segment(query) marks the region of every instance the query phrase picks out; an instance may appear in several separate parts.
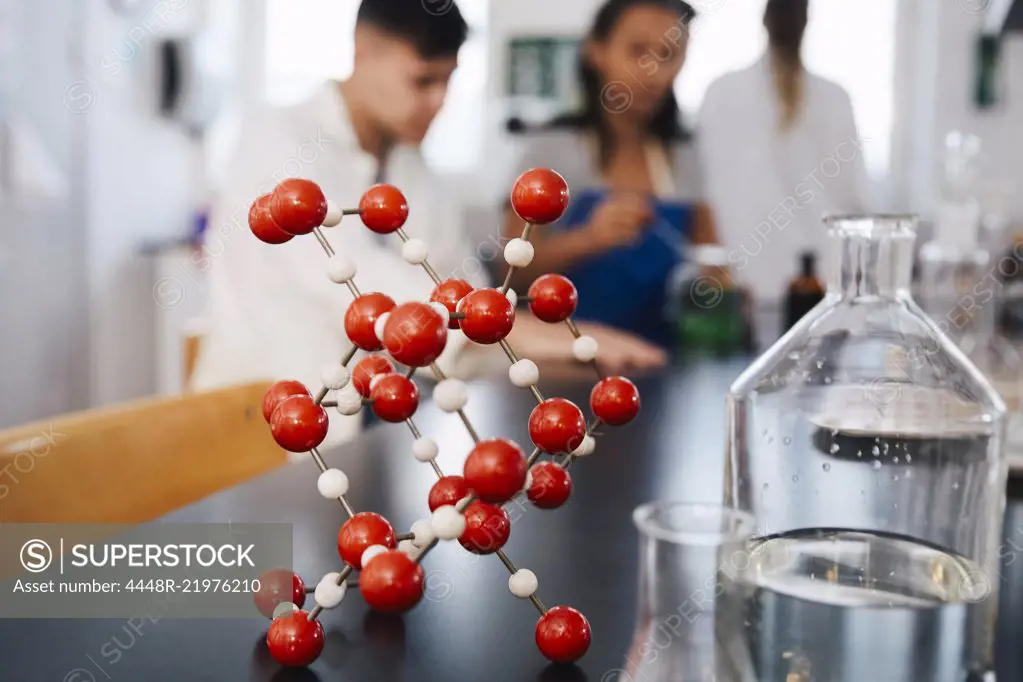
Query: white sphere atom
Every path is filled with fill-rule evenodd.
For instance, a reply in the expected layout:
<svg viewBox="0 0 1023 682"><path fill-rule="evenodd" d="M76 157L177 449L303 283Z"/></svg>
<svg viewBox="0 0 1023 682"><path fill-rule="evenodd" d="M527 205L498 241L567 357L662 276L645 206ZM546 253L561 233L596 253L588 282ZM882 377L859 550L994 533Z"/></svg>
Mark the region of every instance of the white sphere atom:
<svg viewBox="0 0 1023 682"><path fill-rule="evenodd" d="M539 379L539 370L537 366L533 361L526 359L521 359L509 367L509 378L512 384L519 388L528 388L538 383Z"/></svg>
<svg viewBox="0 0 1023 682"><path fill-rule="evenodd" d="M428 258L429 254L429 250L425 242L419 239L410 239L402 245L402 255L406 262L415 265L419 265L425 262Z"/></svg>
<svg viewBox="0 0 1023 682"><path fill-rule="evenodd" d="M362 408L362 397L356 389L350 384L335 393L335 399L337 403L337 411L341 414L347 416L353 416L359 413Z"/></svg>
<svg viewBox="0 0 1023 682"><path fill-rule="evenodd" d="M343 580L339 586L337 582L339 574L335 573L325 575L317 585L314 592L314 597L317 604L324 609L333 609L340 605L345 596L347 589L347 585Z"/></svg>
<svg viewBox="0 0 1023 682"><path fill-rule="evenodd" d="M339 390L345 387L349 382L351 378L351 373L346 366L337 363L331 363L323 368L321 372L321 381L325 388L332 390Z"/></svg>
<svg viewBox="0 0 1023 682"><path fill-rule="evenodd" d="M431 523L435 536L442 540L454 540L460 537L464 533L466 526L466 521L464 516L453 506L447 504L436 509L431 518Z"/></svg>
<svg viewBox="0 0 1023 682"><path fill-rule="evenodd" d="M450 321L450 312L444 304L434 301L429 303L429 304L442 318L444 322L444 326L447 327Z"/></svg>
<svg viewBox="0 0 1023 682"><path fill-rule="evenodd" d="M333 467L321 473L317 482L318 491L324 497L328 499L337 499L347 494L350 485L348 476L342 471Z"/></svg>
<svg viewBox="0 0 1023 682"><path fill-rule="evenodd" d="M277 605L273 612L272 618L275 619L299 610L296 604L290 602L283 602Z"/></svg>
<svg viewBox="0 0 1023 682"><path fill-rule="evenodd" d="M513 289L510 289L506 292L506 296L509 300L513 308L517 307L518 303L518 295Z"/></svg>
<svg viewBox="0 0 1023 682"><path fill-rule="evenodd" d="M583 440L580 444L571 454L575 457L585 457L591 455L595 449L595 438L591 435L588 434L584 436Z"/></svg>
<svg viewBox="0 0 1023 682"><path fill-rule="evenodd" d="M377 338L382 342L384 338L384 330L390 315L390 312L385 312L378 317L374 324L374 332Z"/></svg>
<svg viewBox="0 0 1023 682"><path fill-rule="evenodd" d="M376 384L385 377L392 373L382 373L374 376L370 379L369 388L371 392L374 389Z"/></svg>
<svg viewBox="0 0 1023 682"><path fill-rule="evenodd" d="M419 551L415 544L410 540L402 540L398 545L397 549L411 558L415 558Z"/></svg>
<svg viewBox="0 0 1023 682"><path fill-rule="evenodd" d="M370 545L363 553L360 560L362 567L365 568L370 561L377 556L388 551L388 548L382 545Z"/></svg>
<svg viewBox="0 0 1023 682"><path fill-rule="evenodd" d="M319 582L321 583L326 582L330 582L334 584L337 584L340 577L340 572L331 572L324 575Z"/></svg>
<svg viewBox="0 0 1023 682"><path fill-rule="evenodd" d="M427 463L436 459L439 453L439 448L437 443L433 439L425 437L420 437L413 442L412 449L415 457L419 462Z"/></svg>
<svg viewBox="0 0 1023 682"><path fill-rule="evenodd" d="M504 257L507 263L511 266L521 268L526 267L532 263L535 253L535 249L531 243L520 238L514 238L507 243L504 252Z"/></svg>
<svg viewBox="0 0 1023 682"><path fill-rule="evenodd" d="M337 226L341 223L343 216L342 210L333 200L327 200L327 212L322 224L325 227L329 228Z"/></svg>
<svg viewBox="0 0 1023 682"><path fill-rule="evenodd" d="M597 340L590 336L584 335L576 339L573 343L573 354L576 359L581 362L590 362L596 359L598 352L598 345Z"/></svg>
<svg viewBox="0 0 1023 682"><path fill-rule="evenodd" d="M538 588L538 580L536 574L527 569L518 569L514 574L510 576L508 581L509 589L514 596L525 599L534 595Z"/></svg>
<svg viewBox="0 0 1023 682"><path fill-rule="evenodd" d="M440 409L448 413L456 412L464 408L468 400L468 393L466 384L462 381L457 379L445 379L437 384L433 392L434 399Z"/></svg>
<svg viewBox="0 0 1023 682"><path fill-rule="evenodd" d="M424 548L430 544L436 538L430 519L420 519L413 523L410 530L414 537L412 541L415 546L419 548Z"/></svg>
<svg viewBox="0 0 1023 682"><path fill-rule="evenodd" d="M351 281L357 275L357 268L355 262L350 258L343 254L338 253L327 260L327 269L328 277L334 282L340 284L344 284Z"/></svg>

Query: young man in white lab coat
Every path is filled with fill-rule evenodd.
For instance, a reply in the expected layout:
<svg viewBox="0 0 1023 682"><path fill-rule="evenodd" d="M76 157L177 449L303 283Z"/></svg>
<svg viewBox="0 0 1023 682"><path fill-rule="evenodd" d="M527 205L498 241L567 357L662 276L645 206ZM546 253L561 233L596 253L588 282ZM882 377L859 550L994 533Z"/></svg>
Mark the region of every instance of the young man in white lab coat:
<svg viewBox="0 0 1023 682"><path fill-rule="evenodd" d="M428 243L430 262L442 278L459 277L476 286L486 285L476 243L469 243L460 207L426 165L418 149L442 105L468 29L455 3L444 13L427 12L421 0L363 0L356 23L354 72L346 82L326 82L310 99L289 108L261 110L247 119L227 182L212 212L204 260L209 263L209 302L206 331L192 383L195 391L256 380L297 379L316 391L323 366L337 362L350 345L344 336L343 317L352 297L345 286L332 283L326 273L326 257L312 236L273 246L264 244L250 234L245 220L251 202L287 177L303 177L318 183L328 197L343 207L356 207L362 194L375 183L386 182L401 188L411 208L406 233ZM337 250L351 256L359 270L355 280L363 292L381 291L397 301L427 300L434 285L422 269L404 262L397 237L381 237L364 228L358 218L348 218L325 234ZM512 341L526 357L561 353L570 358L572 340L566 329L553 330L527 315L520 315ZM588 330L601 344L601 361L644 367L663 363L662 353L643 343L603 330ZM502 366L506 361L468 343L460 333L453 332L440 364L457 377L477 374L482 365ZM331 413L331 442L347 439L358 431L360 421Z"/></svg>
<svg viewBox="0 0 1023 682"><path fill-rule="evenodd" d="M720 239L729 250L729 261L733 277L752 291L759 302L777 302L785 295L788 284L796 275L801 251L815 251L823 262L827 243L821 216L830 212L861 212L866 208L868 188L862 149L849 96L841 86L809 72L802 64L801 48L808 21L808 0L768 0L763 18L769 41L768 52L751 67L723 76L708 88L700 115L699 139L709 197L717 216Z"/></svg>

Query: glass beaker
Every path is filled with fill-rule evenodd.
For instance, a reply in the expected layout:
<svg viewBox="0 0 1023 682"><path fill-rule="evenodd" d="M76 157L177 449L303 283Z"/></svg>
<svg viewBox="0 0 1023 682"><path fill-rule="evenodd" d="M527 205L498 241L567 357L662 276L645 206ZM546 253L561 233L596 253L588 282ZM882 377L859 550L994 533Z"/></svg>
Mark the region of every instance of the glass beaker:
<svg viewBox="0 0 1023 682"><path fill-rule="evenodd" d="M754 530L754 518L747 513L714 505L676 502L659 502L640 506L632 515L640 534L640 571L636 631L622 670L616 671L619 682L754 682L744 650L742 587L737 578L750 564L746 545Z"/></svg>
<svg viewBox="0 0 1023 682"><path fill-rule="evenodd" d="M1002 447L1006 407L983 375L914 302L909 291L916 220L911 216L851 216L827 219L831 244L828 296L734 382L728 397L729 431L725 503L754 513L758 526L748 577L755 587L750 609L751 649L759 680L898 681L960 682L992 678L999 544L1005 503L1007 470Z"/></svg>

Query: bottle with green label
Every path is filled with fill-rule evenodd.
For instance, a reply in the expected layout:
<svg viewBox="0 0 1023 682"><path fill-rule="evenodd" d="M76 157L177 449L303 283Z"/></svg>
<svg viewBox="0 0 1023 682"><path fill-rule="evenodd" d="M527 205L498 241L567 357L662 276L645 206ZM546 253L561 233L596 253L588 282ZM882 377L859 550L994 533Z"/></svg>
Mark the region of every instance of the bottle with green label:
<svg viewBox="0 0 1023 682"><path fill-rule="evenodd" d="M748 340L747 326L743 312L743 296L728 267L727 250L718 245L700 245L690 248L690 259L676 279L676 290L672 298L676 304L675 317L678 349L684 353L702 353L716 355L730 355L744 351Z"/></svg>

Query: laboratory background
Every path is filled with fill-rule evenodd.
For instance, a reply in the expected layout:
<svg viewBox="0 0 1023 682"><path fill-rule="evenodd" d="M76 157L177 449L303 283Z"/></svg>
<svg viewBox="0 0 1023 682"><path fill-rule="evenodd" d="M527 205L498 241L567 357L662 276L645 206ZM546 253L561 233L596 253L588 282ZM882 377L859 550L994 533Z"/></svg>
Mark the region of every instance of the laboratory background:
<svg viewBox="0 0 1023 682"><path fill-rule="evenodd" d="M5 235L0 251L3 292L3 424L13 425L55 414L183 390L186 339L202 330L207 266L223 240L242 239L244 226L206 225L203 217L224 176L245 112L266 102L284 104L301 100L326 78L344 78L351 67L355 0L185 0L34 3L7 0L0 14L4 65L0 101L0 167ZM946 137L956 132L978 138L976 197L1010 230L1023 216L1019 160L1023 154L1023 43L1013 29L1011 4L988 0L813 2L803 52L806 67L846 88L860 138L855 148L838 150L838 156L863 155L874 210L909 211L933 219L942 203ZM471 29L445 104L423 147L427 162L450 181L482 240L499 233L497 214L519 143L508 122L541 123L568 108L577 96L574 52L599 3L575 0L554 3L463 0L459 5ZM767 43L762 23L763 3L752 0L709 0L700 4L676 93L687 120L695 125L705 93L714 79L755 62ZM209 242L207 258L190 258L189 246L222 229L226 233ZM845 162L822 154L817 175L840 173ZM298 150L280 176L302 175ZM316 139L301 154L317 155ZM792 272L797 260L779 266Z"/></svg>
<svg viewBox="0 0 1023 682"><path fill-rule="evenodd" d="M1023 115L1023 0L0 0L0 679L21 682L121 680L554 680L602 682L1015 682L1023 679ZM149 588L96 595L20 594L56 576L55 532L95 545L122 532L142 543L213 541L234 530L269 542L272 525L287 537L241 585L284 577L271 594L184 595L150 612L154 572L111 575L100 561L82 582L149 579Z"/></svg>

